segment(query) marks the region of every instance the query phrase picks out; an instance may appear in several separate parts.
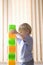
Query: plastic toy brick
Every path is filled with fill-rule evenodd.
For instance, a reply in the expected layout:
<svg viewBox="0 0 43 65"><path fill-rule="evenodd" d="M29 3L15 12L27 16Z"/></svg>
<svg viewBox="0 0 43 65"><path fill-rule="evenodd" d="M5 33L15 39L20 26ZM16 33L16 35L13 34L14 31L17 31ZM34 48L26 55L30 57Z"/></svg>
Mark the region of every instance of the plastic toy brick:
<svg viewBox="0 0 43 65"><path fill-rule="evenodd" d="M16 25L9 25L9 31L12 30L16 30Z"/></svg>
<svg viewBox="0 0 43 65"><path fill-rule="evenodd" d="M14 34L9 33L9 38L16 38L16 35Z"/></svg>
<svg viewBox="0 0 43 65"><path fill-rule="evenodd" d="M8 43L9 41L9 46L15 46L16 44L16 39L12 38L9 38Z"/></svg>
<svg viewBox="0 0 43 65"><path fill-rule="evenodd" d="M16 50L16 46L9 46L9 50L12 54L14 52L15 54Z"/></svg>
<svg viewBox="0 0 43 65"><path fill-rule="evenodd" d="M7 60L16 60L16 55L13 51L13 53L9 53L8 56L9 59Z"/></svg>
<svg viewBox="0 0 43 65"><path fill-rule="evenodd" d="M11 60L9 62L8 60L8 65L16 65L16 61L12 60L14 61Z"/></svg>

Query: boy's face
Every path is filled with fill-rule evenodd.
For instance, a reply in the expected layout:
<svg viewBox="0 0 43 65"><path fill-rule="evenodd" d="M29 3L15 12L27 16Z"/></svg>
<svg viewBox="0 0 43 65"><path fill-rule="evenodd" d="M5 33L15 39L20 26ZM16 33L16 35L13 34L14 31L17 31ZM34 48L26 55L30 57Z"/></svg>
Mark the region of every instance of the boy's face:
<svg viewBox="0 0 43 65"><path fill-rule="evenodd" d="M29 35L29 30L25 31L20 32L20 34L21 34L23 39L27 36L25 35Z"/></svg>

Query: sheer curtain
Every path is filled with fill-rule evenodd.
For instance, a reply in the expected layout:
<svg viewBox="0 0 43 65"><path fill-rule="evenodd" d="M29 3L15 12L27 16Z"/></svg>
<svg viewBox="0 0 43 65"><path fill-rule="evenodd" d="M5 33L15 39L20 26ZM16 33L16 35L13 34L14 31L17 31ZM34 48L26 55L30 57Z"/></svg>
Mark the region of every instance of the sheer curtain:
<svg viewBox="0 0 43 65"><path fill-rule="evenodd" d="M8 39L7 41L8 37L7 36L8 32L8 28L9 24L16 24L17 30L18 32L18 28L21 23L26 22L30 24L32 28L33 44L33 53L34 61L37 62L43 62L43 23L42 18L43 20L42 13L43 13L42 8L42 2L43 0L0 0L0 62L7 62L7 53Z"/></svg>
<svg viewBox="0 0 43 65"><path fill-rule="evenodd" d="M7 0L0 0L0 63L4 63L5 62L6 64L7 60L7 44L8 46L7 39L7 32L8 34L7 29L7 25L8 17L7 19L8 12L7 14L8 10L7 6L8 6Z"/></svg>
<svg viewBox="0 0 43 65"><path fill-rule="evenodd" d="M32 0L32 24L33 34L32 32L33 36L33 40L34 38L33 43L34 41L33 48L33 52L34 60L37 62L43 62L43 21L42 12L43 14L42 7L42 0Z"/></svg>

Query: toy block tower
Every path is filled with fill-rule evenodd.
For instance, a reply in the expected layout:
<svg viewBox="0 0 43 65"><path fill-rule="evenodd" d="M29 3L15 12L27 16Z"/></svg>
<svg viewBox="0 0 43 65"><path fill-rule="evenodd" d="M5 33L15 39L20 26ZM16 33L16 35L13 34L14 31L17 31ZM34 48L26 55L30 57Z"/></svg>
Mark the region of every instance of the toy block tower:
<svg viewBox="0 0 43 65"><path fill-rule="evenodd" d="M16 34L13 34L9 32L8 35L9 39L8 37L8 65L16 65ZM16 25L9 25L9 31L14 30L16 30Z"/></svg>

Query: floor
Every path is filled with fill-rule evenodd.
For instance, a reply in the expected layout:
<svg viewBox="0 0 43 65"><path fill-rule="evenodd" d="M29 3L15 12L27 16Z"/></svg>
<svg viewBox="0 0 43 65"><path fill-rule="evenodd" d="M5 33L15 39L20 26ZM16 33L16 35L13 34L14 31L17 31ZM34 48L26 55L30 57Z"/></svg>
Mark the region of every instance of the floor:
<svg viewBox="0 0 43 65"><path fill-rule="evenodd" d="M43 65L43 63L39 64L33 64L36 65ZM6 64L2 64L2 62L0 65L9 65L5 63Z"/></svg>

